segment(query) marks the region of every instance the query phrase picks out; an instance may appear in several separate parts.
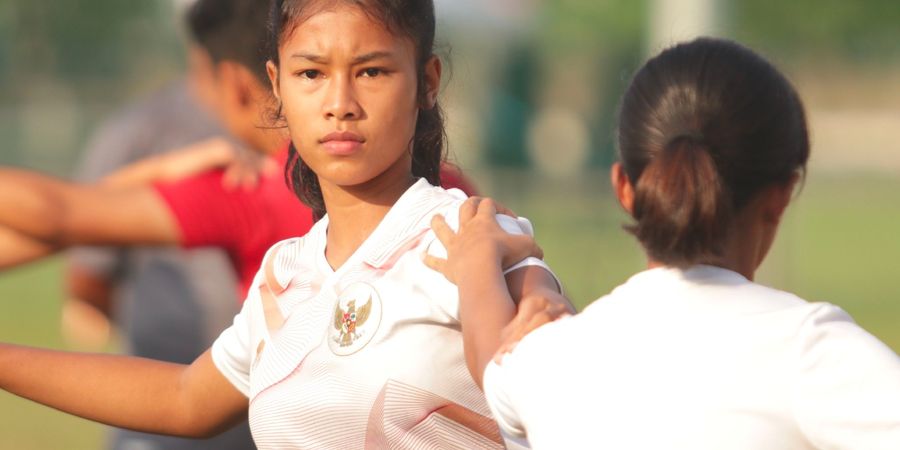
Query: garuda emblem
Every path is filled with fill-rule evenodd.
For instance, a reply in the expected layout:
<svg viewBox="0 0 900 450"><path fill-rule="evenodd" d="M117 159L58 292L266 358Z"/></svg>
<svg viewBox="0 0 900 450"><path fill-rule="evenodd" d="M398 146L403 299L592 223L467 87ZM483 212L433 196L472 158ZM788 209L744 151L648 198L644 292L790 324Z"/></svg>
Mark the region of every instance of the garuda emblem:
<svg viewBox="0 0 900 450"><path fill-rule="evenodd" d="M335 306L333 317L329 332L328 345L334 353L343 356L352 354L364 347L372 338L380 325L381 315L381 308L380 297L371 285L364 283L355 283L346 289L340 294Z"/></svg>
<svg viewBox="0 0 900 450"><path fill-rule="evenodd" d="M340 334L336 342L342 347L347 347L353 344L355 340L359 339L360 335L357 329L366 323L370 315L372 307L372 300L370 296L365 303L361 307L357 309L355 300L350 301L346 310L342 309L339 303L337 306L334 317L334 327Z"/></svg>

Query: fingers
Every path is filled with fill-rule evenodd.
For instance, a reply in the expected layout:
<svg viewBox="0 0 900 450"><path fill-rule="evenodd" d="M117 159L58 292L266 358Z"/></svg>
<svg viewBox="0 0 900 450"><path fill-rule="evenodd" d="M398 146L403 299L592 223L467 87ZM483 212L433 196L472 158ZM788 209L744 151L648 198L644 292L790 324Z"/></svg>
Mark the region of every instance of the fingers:
<svg viewBox="0 0 900 450"><path fill-rule="evenodd" d="M274 158L266 156L267 157L263 157L262 168L261 172L265 175L270 176L274 176L278 174L282 170L282 166Z"/></svg>
<svg viewBox="0 0 900 450"><path fill-rule="evenodd" d="M503 239L503 258L502 263L504 269L508 268L522 260L531 256L541 259L543 259L543 252L539 245L535 242L534 238L528 235L516 235L506 234Z"/></svg>
<svg viewBox="0 0 900 450"><path fill-rule="evenodd" d="M436 257L427 253L424 258L424 262L426 266L436 271L441 272L445 266L446 262L446 259Z"/></svg>
<svg viewBox="0 0 900 450"><path fill-rule="evenodd" d="M496 215L496 203L493 199L489 198L482 198L481 202L479 202L478 207L478 214L487 215L491 216Z"/></svg>
<svg viewBox="0 0 900 450"><path fill-rule="evenodd" d="M426 254L423 261L426 266L435 271L441 274L451 283L455 285L456 283L455 277L450 268L446 259L439 258L432 255Z"/></svg>
<svg viewBox="0 0 900 450"><path fill-rule="evenodd" d="M443 216L439 215L435 215L431 221L431 227L439 241L443 244L445 248L448 248L451 242L452 242L456 235L447 223Z"/></svg>
<svg viewBox="0 0 900 450"><path fill-rule="evenodd" d="M459 212L459 216L460 228L475 216L478 210L479 205L483 199L480 197L469 197L460 207Z"/></svg>
<svg viewBox="0 0 900 450"><path fill-rule="evenodd" d="M536 241L533 241L532 253L531 256L543 260L544 256L544 253L542 248L538 245Z"/></svg>
<svg viewBox="0 0 900 450"><path fill-rule="evenodd" d="M494 200L495 207L498 214L506 215L515 218L519 217L518 216L515 212L508 208L504 205L499 202L495 201Z"/></svg>
<svg viewBox="0 0 900 450"><path fill-rule="evenodd" d="M551 301L543 296L530 296L522 299L518 306L518 312L511 322L501 331L501 343L494 357L494 361L499 364L504 354L513 351L520 341L527 335L536 329L546 324L557 320L563 317L570 315L566 305Z"/></svg>

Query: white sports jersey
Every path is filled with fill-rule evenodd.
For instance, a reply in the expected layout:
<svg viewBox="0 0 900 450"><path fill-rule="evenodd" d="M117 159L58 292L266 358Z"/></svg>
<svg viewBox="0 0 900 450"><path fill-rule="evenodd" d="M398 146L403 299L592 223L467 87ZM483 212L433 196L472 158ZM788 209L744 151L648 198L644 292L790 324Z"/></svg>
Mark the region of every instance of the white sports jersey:
<svg viewBox="0 0 900 450"><path fill-rule="evenodd" d="M526 434L534 449L756 449L900 449L900 361L890 349L855 324L839 307L823 303L808 303L793 295L752 283L737 273L716 267L698 266L685 271L662 268L641 272L578 315L536 329L497 365L488 365L484 380L485 393L502 430L513 435Z"/></svg>
<svg viewBox="0 0 900 450"><path fill-rule="evenodd" d="M426 251L438 254L445 251L429 227L434 214L444 214L453 227L458 221L458 208L466 197L460 190L445 191L420 180L400 198L371 235L336 272L325 259L327 216L318 222L305 237L280 242L270 250L241 312L213 345L212 356L221 373L250 398L250 424L258 448L351 449L411 448L420 449L486 449L503 447L501 436L481 393L466 369L458 313L457 288L422 262ZM508 232L531 232L527 221L498 216L498 220ZM544 264L531 258L529 264Z"/></svg>

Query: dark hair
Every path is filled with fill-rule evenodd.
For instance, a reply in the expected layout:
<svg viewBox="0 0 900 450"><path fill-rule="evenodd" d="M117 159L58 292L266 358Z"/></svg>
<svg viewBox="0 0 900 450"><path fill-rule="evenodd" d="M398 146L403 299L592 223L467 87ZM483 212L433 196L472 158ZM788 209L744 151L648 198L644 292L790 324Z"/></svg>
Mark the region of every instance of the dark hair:
<svg viewBox="0 0 900 450"><path fill-rule="evenodd" d="M267 4L261 0L197 0L188 8L186 20L191 38L208 52L214 62L229 60L236 62L246 67L266 86L269 82L265 67L266 56L264 50L267 33Z"/></svg>
<svg viewBox="0 0 900 450"><path fill-rule="evenodd" d="M273 0L270 9L267 47L270 60L279 65L278 46L297 26L316 12L340 2L357 6L368 15L382 24L393 33L411 38L416 50L416 64L418 72L418 92L420 105L426 105L425 65L434 55L435 27L435 13L433 0ZM440 166L445 157L444 149L446 137L442 110L436 102L432 108L420 107L412 143L412 175L424 178L433 185L440 185ZM286 180L298 197L313 210L315 217L322 217L326 211L317 175L303 162L292 142L285 172Z"/></svg>
<svg viewBox="0 0 900 450"><path fill-rule="evenodd" d="M797 171L803 172L810 152L804 108L795 90L782 74L763 58L737 43L719 39L701 38L668 49L647 62L635 75L622 101L619 114L618 149L624 170L635 190L632 214L637 223L626 228L638 238L651 258L666 265L684 267L720 254L733 217L765 187L790 181Z"/></svg>

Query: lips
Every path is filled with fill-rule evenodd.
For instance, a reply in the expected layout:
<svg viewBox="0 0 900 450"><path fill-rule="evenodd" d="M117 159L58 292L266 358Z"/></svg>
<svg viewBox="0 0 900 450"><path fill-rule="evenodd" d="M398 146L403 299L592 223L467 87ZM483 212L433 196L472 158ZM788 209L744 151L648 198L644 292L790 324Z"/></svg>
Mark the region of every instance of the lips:
<svg viewBox="0 0 900 450"><path fill-rule="evenodd" d="M340 132L332 132L320 140L327 153L338 156L345 156L355 153L362 145L366 141L363 137L355 133L346 131Z"/></svg>

